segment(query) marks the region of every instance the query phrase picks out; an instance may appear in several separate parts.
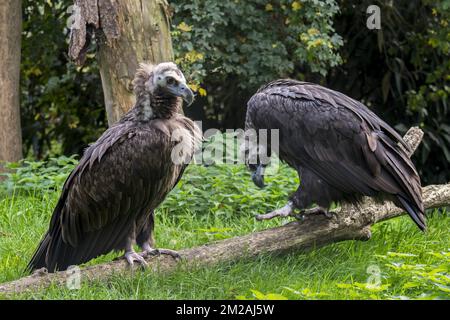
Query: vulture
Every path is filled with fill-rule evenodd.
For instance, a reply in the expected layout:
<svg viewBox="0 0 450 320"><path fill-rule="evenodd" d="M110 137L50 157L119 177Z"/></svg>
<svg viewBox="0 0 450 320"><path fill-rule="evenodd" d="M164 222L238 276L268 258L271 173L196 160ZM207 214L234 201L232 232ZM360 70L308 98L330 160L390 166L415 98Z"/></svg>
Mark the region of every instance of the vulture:
<svg viewBox="0 0 450 320"><path fill-rule="evenodd" d="M281 160L297 171L300 179L300 186L291 196L285 206L269 213L255 216L259 220L270 219L277 216L290 216L299 217L298 210L304 216L318 213L330 216L330 204L343 202L358 204L364 196L372 197L378 201L390 200L406 211L415 223L423 232L426 228L420 180L416 169L405 150L410 151L409 147L398 133L363 104L341 93L316 84L288 79L280 79L263 86L251 97L248 103L245 123L246 131L251 130L257 135L260 129L279 129L278 155ZM257 186L264 187L264 169L267 163L262 163L259 150L254 162L246 159L248 168L253 171L252 178ZM267 147L269 155L274 148L273 141Z"/></svg>
<svg viewBox="0 0 450 320"><path fill-rule="evenodd" d="M167 254L177 258L177 252L167 249L155 249L153 243L154 211L178 182L196 150L201 138L201 132L194 122L179 112L182 107L183 100L189 105L194 101L194 95L187 85L183 74L174 63L166 62L155 65L141 64L133 81L136 102L133 108L101 135L99 139L87 148L78 164L65 181L60 197L55 208L47 231L28 265L27 271L45 268L50 272L67 269L70 265L77 265L112 251L125 251L124 257L131 266L135 263L146 265L144 257L157 254ZM143 251L135 252L133 248L136 243Z"/></svg>

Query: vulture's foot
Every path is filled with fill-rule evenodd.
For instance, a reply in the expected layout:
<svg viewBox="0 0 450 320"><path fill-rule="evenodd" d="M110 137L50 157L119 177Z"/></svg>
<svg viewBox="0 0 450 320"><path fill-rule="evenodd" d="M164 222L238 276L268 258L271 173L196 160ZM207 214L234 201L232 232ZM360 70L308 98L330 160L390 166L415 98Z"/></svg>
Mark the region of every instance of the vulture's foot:
<svg viewBox="0 0 450 320"><path fill-rule="evenodd" d="M140 254L141 256L145 258L151 256L169 255L170 256L174 259L176 260L180 260L181 259L181 255L176 251L169 249L156 249L152 248L149 246L144 246L143 250Z"/></svg>
<svg viewBox="0 0 450 320"><path fill-rule="evenodd" d="M269 213L256 215L255 218L260 221L265 220L269 220L275 217L282 217L293 216L294 214L294 208L292 203L288 201L288 204L283 207L279 209L277 209Z"/></svg>
<svg viewBox="0 0 450 320"><path fill-rule="evenodd" d="M130 266L133 266L135 261L136 262L138 263L143 267L147 267L147 263L145 260L145 258L141 255L133 251L127 251L124 256L125 260L126 259Z"/></svg>
<svg viewBox="0 0 450 320"><path fill-rule="evenodd" d="M300 220L303 220L308 217L314 215L324 215L326 218L331 219L335 213L324 208L319 206L316 207L308 209L302 209L300 213L295 215L296 218Z"/></svg>
<svg viewBox="0 0 450 320"><path fill-rule="evenodd" d="M42 268L34 270L32 273L32 276L43 276L48 274L48 269L44 267L42 267Z"/></svg>

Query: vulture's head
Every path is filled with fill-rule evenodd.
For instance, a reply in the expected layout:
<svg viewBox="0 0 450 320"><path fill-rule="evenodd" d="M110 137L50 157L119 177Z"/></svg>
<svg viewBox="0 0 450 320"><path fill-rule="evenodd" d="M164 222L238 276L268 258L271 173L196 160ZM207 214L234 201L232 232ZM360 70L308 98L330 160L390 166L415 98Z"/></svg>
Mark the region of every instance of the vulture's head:
<svg viewBox="0 0 450 320"><path fill-rule="evenodd" d="M173 62L165 62L157 65L153 65L144 63L141 63L133 82L135 95L138 97L144 94L150 94L154 96L164 96L181 97L188 105L192 104L194 97L192 90L187 85L186 80L183 74Z"/></svg>

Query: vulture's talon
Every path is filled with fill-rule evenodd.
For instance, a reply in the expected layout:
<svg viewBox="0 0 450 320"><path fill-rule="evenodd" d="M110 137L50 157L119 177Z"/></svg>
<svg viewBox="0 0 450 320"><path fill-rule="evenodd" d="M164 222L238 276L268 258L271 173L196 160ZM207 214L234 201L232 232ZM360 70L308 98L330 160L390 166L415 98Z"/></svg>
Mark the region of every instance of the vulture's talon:
<svg viewBox="0 0 450 320"><path fill-rule="evenodd" d="M259 221L265 220L269 219L265 217L267 215L263 214L257 214L253 216L255 217L255 219Z"/></svg>
<svg viewBox="0 0 450 320"><path fill-rule="evenodd" d="M268 220L273 218L276 217L285 217L292 216L294 213L294 208L293 203L289 202L283 207L275 210L266 214L261 214L255 215L256 220L260 221L264 220Z"/></svg>
<svg viewBox="0 0 450 320"><path fill-rule="evenodd" d="M326 218L331 219L335 216L337 215L335 212L331 211L326 211L324 214Z"/></svg>
<svg viewBox="0 0 450 320"><path fill-rule="evenodd" d="M181 260L181 255L177 252L173 250L167 249L147 249L149 250L145 250L140 254L142 257L157 256L164 255L168 255L172 257L173 259L177 260Z"/></svg>
<svg viewBox="0 0 450 320"><path fill-rule="evenodd" d="M177 261L181 260L182 257L181 256L178 252L170 249L158 249L160 254L168 255L172 257L173 259Z"/></svg>
<svg viewBox="0 0 450 320"><path fill-rule="evenodd" d="M306 217L305 215L300 213L301 214L297 214L293 215L294 218L299 221L303 221L307 218Z"/></svg>
<svg viewBox="0 0 450 320"><path fill-rule="evenodd" d="M126 252L124 256L128 263L131 267L134 265L134 262L138 262L142 267L147 267L148 265L144 257L137 253L133 251L131 252Z"/></svg>
<svg viewBox="0 0 450 320"><path fill-rule="evenodd" d="M42 268L34 270L32 274L32 276L43 276L48 274L48 269L44 267L42 267Z"/></svg>
<svg viewBox="0 0 450 320"><path fill-rule="evenodd" d="M317 215L322 215L326 217L328 219L332 219L335 214L336 216L336 213L328 210L322 207L315 207L313 208L308 209L304 209L301 211L301 215L305 218L308 216Z"/></svg>

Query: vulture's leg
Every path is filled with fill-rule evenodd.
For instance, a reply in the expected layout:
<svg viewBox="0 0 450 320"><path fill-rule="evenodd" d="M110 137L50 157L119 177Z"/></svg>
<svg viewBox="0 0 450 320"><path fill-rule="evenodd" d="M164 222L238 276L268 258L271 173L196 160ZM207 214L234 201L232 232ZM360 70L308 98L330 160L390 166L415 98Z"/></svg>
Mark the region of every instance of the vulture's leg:
<svg viewBox="0 0 450 320"><path fill-rule="evenodd" d="M295 193L290 198L296 207L300 210L299 214L294 215L297 219L302 220L308 217L316 215L323 215L330 219L333 217L333 213L328 208L333 198L339 198L339 191L335 189L312 172L304 168L298 167L298 173L301 180L301 184ZM307 209L312 203L317 203L319 206Z"/></svg>
<svg viewBox="0 0 450 320"><path fill-rule="evenodd" d="M135 261L141 265L141 266L146 267L147 263L144 258L139 254L135 252L133 248L133 244L135 243L135 226L133 232L132 232L127 239L125 249L125 253L124 258L126 259L130 266L133 266Z"/></svg>
<svg viewBox="0 0 450 320"><path fill-rule="evenodd" d="M301 220L308 216L316 214L324 214L327 218L332 218L332 213L325 209L331 202L331 198L335 196L335 190L329 185L320 179L312 172L303 168L298 167L297 170L301 181L301 185L298 188L295 193L291 195L287 205L281 208L266 214L256 215L256 220L267 220L276 217L284 217L291 216ZM305 209L315 202L319 203L320 206L310 209Z"/></svg>
<svg viewBox="0 0 450 320"><path fill-rule="evenodd" d="M255 218L260 221L263 220L267 220L271 219L275 217L281 217L294 216L294 206L293 204L290 200L285 206L279 209L277 209L269 213L256 215Z"/></svg>
<svg viewBox="0 0 450 320"><path fill-rule="evenodd" d="M146 222L144 224L136 239L137 244L140 246L143 251L139 255L144 258L151 256L155 256L163 254L169 255L175 259L179 259L182 257L176 251L168 249L159 249L153 248L154 244L153 234L154 226L154 211L152 211Z"/></svg>
<svg viewBox="0 0 450 320"><path fill-rule="evenodd" d="M176 260L181 259L181 255L176 251L169 249L156 248L152 248L148 243L145 243L142 248L144 250L139 254L143 257L155 256L164 255L168 255L175 259Z"/></svg>
<svg viewBox="0 0 450 320"><path fill-rule="evenodd" d="M291 216L295 217L298 215L294 212L296 208L303 208L298 206L298 195L300 195L300 185L297 190L293 195L285 206L279 209L277 209L273 211L266 214L260 214L255 216L256 219L260 221L263 220L267 220L272 219L276 217L286 217ZM299 175L300 177L300 173L299 171Z"/></svg>

